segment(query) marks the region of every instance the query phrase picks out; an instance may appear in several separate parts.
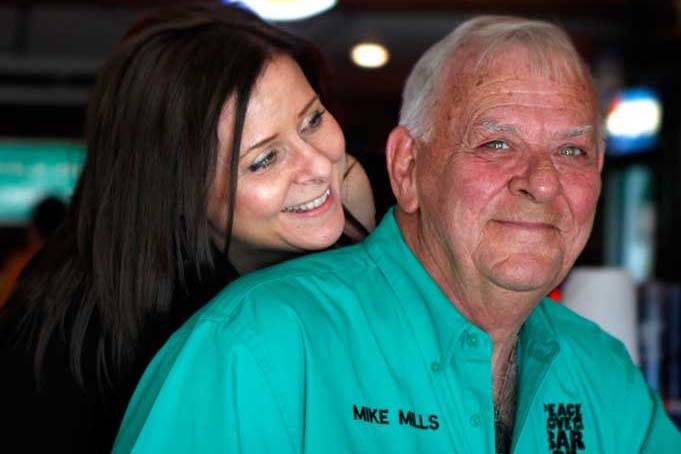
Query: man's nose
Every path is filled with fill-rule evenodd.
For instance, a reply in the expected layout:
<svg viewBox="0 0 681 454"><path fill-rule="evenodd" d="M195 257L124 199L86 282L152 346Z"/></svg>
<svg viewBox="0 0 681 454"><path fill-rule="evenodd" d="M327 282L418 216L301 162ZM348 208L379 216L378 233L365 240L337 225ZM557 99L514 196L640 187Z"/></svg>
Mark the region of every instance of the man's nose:
<svg viewBox="0 0 681 454"><path fill-rule="evenodd" d="M561 185L558 172L549 154L545 152L543 153L534 155L527 158L519 173L510 179L509 185L510 190L514 195L526 198L536 203L542 203L550 200L557 196L561 189Z"/></svg>
<svg viewBox="0 0 681 454"><path fill-rule="evenodd" d="M295 171L295 181L300 184L318 183L327 181L331 175L332 167L332 163L327 155L313 145L303 140L298 140L295 145L296 148L295 153L296 166Z"/></svg>

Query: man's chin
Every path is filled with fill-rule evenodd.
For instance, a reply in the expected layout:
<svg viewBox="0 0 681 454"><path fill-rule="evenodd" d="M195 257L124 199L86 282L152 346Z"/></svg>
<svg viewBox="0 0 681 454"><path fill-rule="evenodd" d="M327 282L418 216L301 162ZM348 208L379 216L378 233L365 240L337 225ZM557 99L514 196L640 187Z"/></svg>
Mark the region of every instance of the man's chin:
<svg viewBox="0 0 681 454"><path fill-rule="evenodd" d="M516 292L547 293L551 290L559 283L560 267L555 260L548 260L543 257L536 257L527 256L523 257L515 257L504 262L494 267L487 277L497 286L506 290Z"/></svg>

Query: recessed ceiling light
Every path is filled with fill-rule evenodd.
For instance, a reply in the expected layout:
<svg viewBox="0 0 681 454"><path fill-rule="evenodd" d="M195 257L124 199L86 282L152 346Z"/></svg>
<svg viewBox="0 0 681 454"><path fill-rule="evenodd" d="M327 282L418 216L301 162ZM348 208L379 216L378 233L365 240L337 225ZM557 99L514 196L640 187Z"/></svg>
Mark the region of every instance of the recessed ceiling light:
<svg viewBox="0 0 681 454"><path fill-rule="evenodd" d="M388 51L382 44L365 42L364 43L360 43L354 46L351 51L351 57L353 62L360 67L369 68L378 68L384 66L388 61L390 56Z"/></svg>
<svg viewBox="0 0 681 454"><path fill-rule="evenodd" d="M242 4L264 19L276 21L289 21L307 18L318 14L331 8L336 4L336 0L223 0L224 3L231 4Z"/></svg>

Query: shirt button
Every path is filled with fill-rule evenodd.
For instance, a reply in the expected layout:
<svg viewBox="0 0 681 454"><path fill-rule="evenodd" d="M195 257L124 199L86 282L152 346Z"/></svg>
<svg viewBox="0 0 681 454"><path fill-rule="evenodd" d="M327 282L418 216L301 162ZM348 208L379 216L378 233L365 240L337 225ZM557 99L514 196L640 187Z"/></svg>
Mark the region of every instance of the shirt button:
<svg viewBox="0 0 681 454"><path fill-rule="evenodd" d="M469 347L473 348L477 347L477 346L479 342L478 336L474 334L469 334L467 337L466 341Z"/></svg>
<svg viewBox="0 0 681 454"><path fill-rule="evenodd" d="M434 372L439 372L441 369L441 364L437 361L433 361L431 364L431 370Z"/></svg>
<svg viewBox="0 0 681 454"><path fill-rule="evenodd" d="M550 342L548 346L549 354L549 356L552 356L559 352L559 345L555 342Z"/></svg>
<svg viewBox="0 0 681 454"><path fill-rule="evenodd" d="M552 342L545 345L544 344L540 344L534 347L533 355L537 360L545 362L549 360L557 353L558 349L558 345Z"/></svg>
<svg viewBox="0 0 681 454"><path fill-rule="evenodd" d="M478 413L474 413L470 418L470 422L471 426L476 427L480 426L481 422L481 415Z"/></svg>

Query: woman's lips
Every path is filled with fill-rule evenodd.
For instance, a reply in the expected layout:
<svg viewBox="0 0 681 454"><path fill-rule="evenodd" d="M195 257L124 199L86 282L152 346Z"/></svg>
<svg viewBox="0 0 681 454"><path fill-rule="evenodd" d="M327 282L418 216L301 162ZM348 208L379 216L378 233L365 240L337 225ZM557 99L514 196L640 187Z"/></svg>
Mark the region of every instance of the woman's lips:
<svg viewBox="0 0 681 454"><path fill-rule="evenodd" d="M297 213L301 214L305 213L309 213L314 211L318 211L322 208L326 206L328 202L332 199L331 194L331 189L327 188L321 195L309 201L299 204L287 207L286 207L281 211L288 213Z"/></svg>

